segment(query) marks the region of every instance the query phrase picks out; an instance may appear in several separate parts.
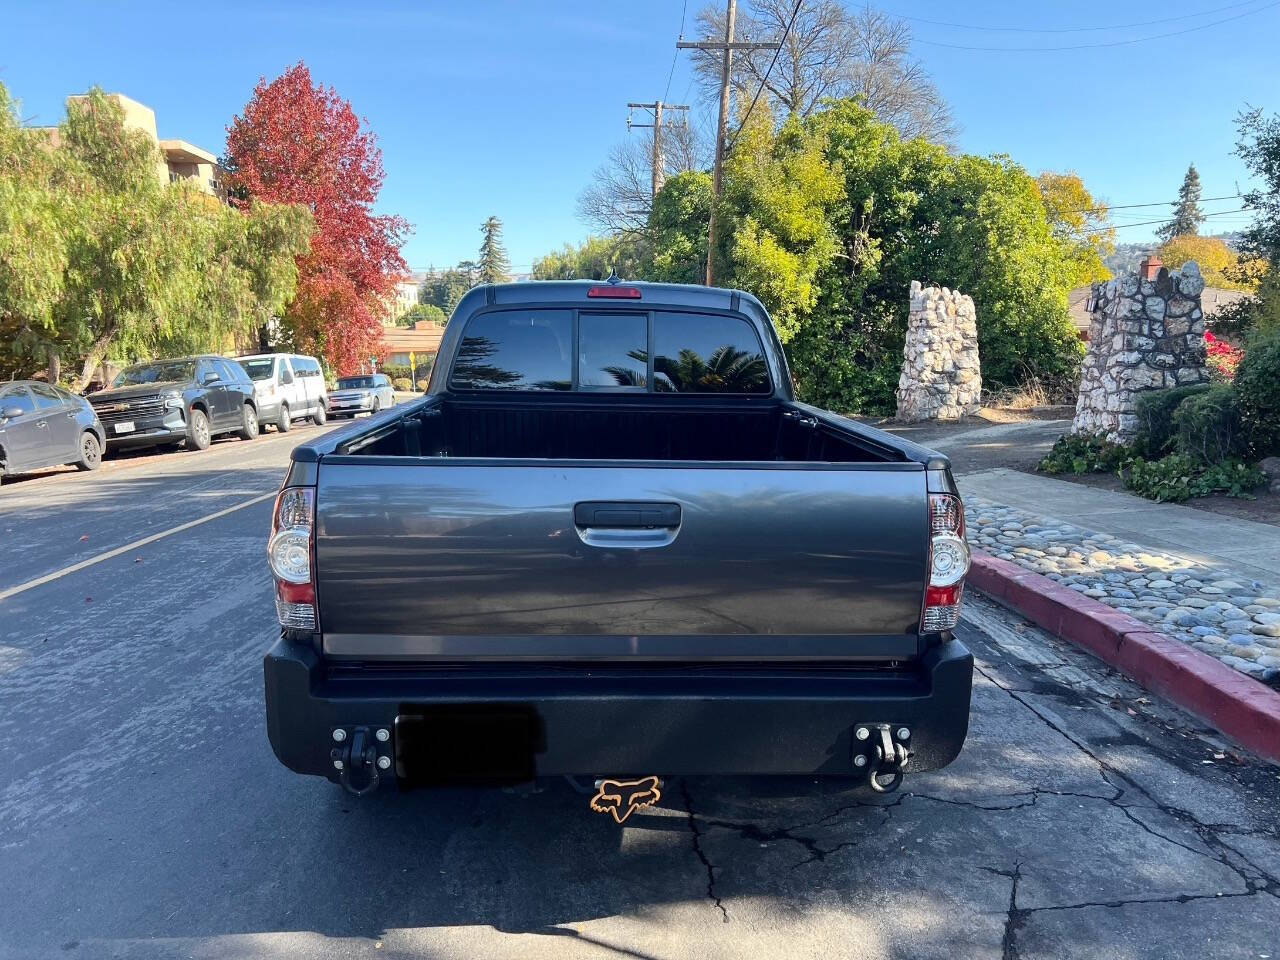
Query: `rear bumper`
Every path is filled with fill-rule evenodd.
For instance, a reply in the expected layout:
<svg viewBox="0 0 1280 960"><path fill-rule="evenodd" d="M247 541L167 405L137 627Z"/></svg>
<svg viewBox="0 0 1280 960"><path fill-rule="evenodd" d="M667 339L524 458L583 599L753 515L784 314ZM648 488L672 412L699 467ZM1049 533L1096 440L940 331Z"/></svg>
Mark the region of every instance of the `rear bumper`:
<svg viewBox="0 0 1280 960"><path fill-rule="evenodd" d="M281 639L264 659L268 736L278 759L294 772L337 778L330 755L333 729L361 726L397 730L396 718L450 706L526 710L533 716L538 735L529 766L538 775L599 775L790 774L853 775L854 728L861 724L887 723L910 728L912 756L908 772L941 768L956 758L967 734L973 657L961 643L952 639L931 650L909 669L890 671L833 666L724 667L600 666L471 665L446 668L384 668L330 671L310 646Z"/></svg>

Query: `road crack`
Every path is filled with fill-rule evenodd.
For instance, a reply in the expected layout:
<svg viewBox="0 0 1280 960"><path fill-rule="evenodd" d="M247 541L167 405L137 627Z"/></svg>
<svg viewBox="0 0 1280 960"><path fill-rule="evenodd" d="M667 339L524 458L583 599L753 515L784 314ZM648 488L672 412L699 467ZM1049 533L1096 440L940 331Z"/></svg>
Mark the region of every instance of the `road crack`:
<svg viewBox="0 0 1280 960"><path fill-rule="evenodd" d="M729 923L729 918L725 906L716 892L715 868L708 858L702 847L701 840L701 832L688 787L686 779L681 778L680 787L687 814L687 820L691 835L692 848L696 856L705 869L707 876L706 895L715 905L722 915L722 922Z"/></svg>
<svg viewBox="0 0 1280 960"><path fill-rule="evenodd" d="M1280 898L1280 879L1225 842L1219 834L1240 836L1240 829L1234 826L1229 830L1222 829L1223 825L1202 823L1191 811L1168 804L1155 797L1147 789L1107 761L1045 714L1016 690L1003 684L991 673L975 663L975 669L993 685L1007 694L1053 731L1071 744L1097 766L1101 777L1115 793L1112 797L1097 797L1120 811L1128 820L1153 837L1221 865L1240 880L1245 889L1229 893L1206 895L1195 894L1179 895L1197 899L1248 896L1261 892ZM1168 836L1145 823L1131 811L1138 809L1154 809L1190 830L1206 848L1202 850ZM1077 905L1082 906L1119 906L1131 902L1165 902L1160 899ZM1131 792L1145 802L1121 803ZM1044 907L1035 909L1075 909L1070 907ZM1247 866L1253 873L1248 873L1240 864ZM1171 897L1167 902L1183 902Z"/></svg>

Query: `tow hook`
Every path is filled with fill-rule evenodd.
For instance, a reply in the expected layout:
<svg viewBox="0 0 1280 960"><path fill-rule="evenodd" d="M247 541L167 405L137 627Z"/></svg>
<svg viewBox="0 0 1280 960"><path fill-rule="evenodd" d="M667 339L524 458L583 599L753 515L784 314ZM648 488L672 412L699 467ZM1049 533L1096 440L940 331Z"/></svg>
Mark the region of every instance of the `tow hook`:
<svg viewBox="0 0 1280 960"><path fill-rule="evenodd" d="M356 727L349 730L336 727L332 732L332 737L335 742L330 754L334 768L339 772L339 784L349 793L355 796L364 796L379 787L381 772L390 768L392 760L388 753L379 754L379 745L390 747L390 731L382 727L373 734L367 727ZM363 786L356 786L353 782L353 773L364 778Z"/></svg>
<svg viewBox="0 0 1280 960"><path fill-rule="evenodd" d="M867 771L869 786L878 793L892 793L901 786L906 766L911 755L908 744L911 736L911 730L905 726L895 727L886 723L859 724L855 729L853 764L855 768Z"/></svg>

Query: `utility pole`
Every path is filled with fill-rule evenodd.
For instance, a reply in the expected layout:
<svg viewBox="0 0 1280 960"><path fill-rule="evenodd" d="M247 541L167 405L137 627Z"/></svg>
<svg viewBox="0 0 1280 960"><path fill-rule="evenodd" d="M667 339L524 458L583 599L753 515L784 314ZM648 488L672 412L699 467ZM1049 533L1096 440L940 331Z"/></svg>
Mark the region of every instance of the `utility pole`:
<svg viewBox="0 0 1280 960"><path fill-rule="evenodd" d="M628 119L628 128L650 128L654 129L652 147L652 173L651 177L652 195L656 197L663 185L665 173L665 156L662 144L662 132L665 127L677 126L668 119L664 121L664 111L683 111L685 115L684 121L678 125L687 126L687 105L667 104L660 100L650 103L639 103L631 102L627 104L629 111L633 109L643 109L653 112L654 123L634 123L629 112Z"/></svg>
<svg viewBox="0 0 1280 960"><path fill-rule="evenodd" d="M721 51L723 55L721 77L721 92L713 177L713 201L709 222L706 273L706 285L711 286L713 282L713 266L716 237L716 205L721 191L722 165L725 150L730 102L730 82L733 51L775 50L781 47L780 43L735 42L736 0L728 0L726 15L726 28L724 41L677 42L677 49L693 49Z"/></svg>

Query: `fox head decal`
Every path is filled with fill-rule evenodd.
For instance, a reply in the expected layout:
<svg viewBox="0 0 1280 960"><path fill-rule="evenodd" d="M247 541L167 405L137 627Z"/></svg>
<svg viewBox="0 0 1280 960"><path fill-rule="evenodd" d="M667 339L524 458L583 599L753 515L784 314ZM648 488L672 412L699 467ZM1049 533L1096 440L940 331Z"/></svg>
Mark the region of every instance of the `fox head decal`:
<svg viewBox="0 0 1280 960"><path fill-rule="evenodd" d="M591 799L590 806L593 811L601 813L610 813L618 824L622 824L637 808L654 806L661 798L660 781L655 775L634 781L606 780L601 781L598 791Z"/></svg>

